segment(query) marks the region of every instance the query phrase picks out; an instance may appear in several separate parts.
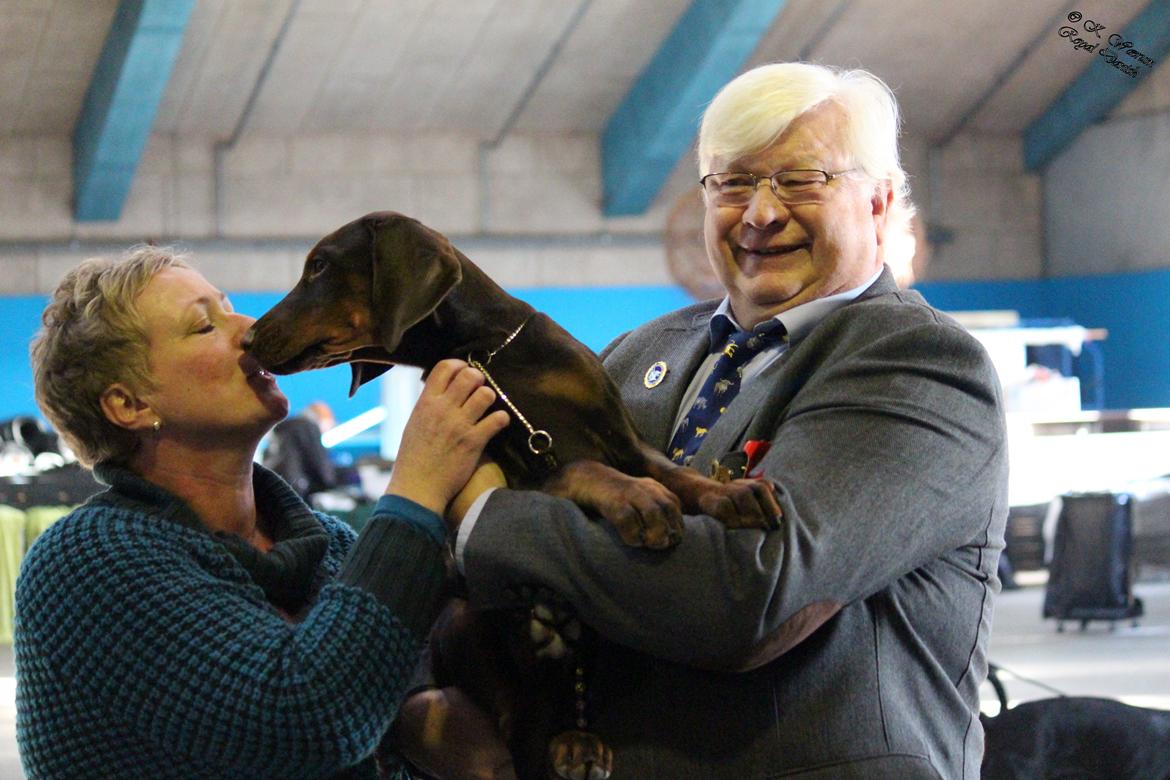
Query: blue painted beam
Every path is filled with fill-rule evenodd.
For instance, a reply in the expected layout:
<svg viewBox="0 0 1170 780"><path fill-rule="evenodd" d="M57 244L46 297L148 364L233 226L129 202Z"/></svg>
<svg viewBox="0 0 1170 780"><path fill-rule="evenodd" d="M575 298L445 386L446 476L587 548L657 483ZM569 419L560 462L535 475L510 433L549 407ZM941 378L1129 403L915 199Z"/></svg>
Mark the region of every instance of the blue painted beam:
<svg viewBox="0 0 1170 780"><path fill-rule="evenodd" d="M603 212L609 217L644 213L680 159L691 148L703 110L720 88L738 73L785 4L785 0L694 0L673 29L608 121L602 139Z"/></svg>
<svg viewBox="0 0 1170 780"><path fill-rule="evenodd" d="M1092 61L1086 69L1024 133L1024 159L1027 170L1034 171L1044 167L1075 141L1086 128L1107 116L1170 51L1170 0L1154 0L1122 31L1101 30L1099 44L1094 34L1082 30L1083 22L1069 24L1086 43L1098 45L1091 53ZM1155 61L1150 65L1131 54L1131 50Z"/></svg>
<svg viewBox="0 0 1170 780"><path fill-rule="evenodd" d="M77 221L115 220L119 218L148 138L194 5L194 0L121 0L90 83L73 135L74 217Z"/></svg>

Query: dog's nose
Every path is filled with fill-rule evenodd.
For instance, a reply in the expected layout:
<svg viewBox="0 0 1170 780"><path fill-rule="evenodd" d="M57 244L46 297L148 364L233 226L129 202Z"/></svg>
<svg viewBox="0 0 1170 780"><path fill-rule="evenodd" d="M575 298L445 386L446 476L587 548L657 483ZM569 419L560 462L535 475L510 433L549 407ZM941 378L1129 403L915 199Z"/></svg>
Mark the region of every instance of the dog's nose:
<svg viewBox="0 0 1170 780"><path fill-rule="evenodd" d="M241 341L241 345L242 349L247 350L251 349L255 334L255 327L253 326L246 331Z"/></svg>

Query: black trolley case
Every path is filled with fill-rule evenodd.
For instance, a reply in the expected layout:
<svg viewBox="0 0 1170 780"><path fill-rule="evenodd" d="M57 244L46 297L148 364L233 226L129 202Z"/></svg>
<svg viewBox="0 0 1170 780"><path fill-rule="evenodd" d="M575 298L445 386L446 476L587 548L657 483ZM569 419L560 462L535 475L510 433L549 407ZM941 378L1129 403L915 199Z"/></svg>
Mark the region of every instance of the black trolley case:
<svg viewBox="0 0 1170 780"><path fill-rule="evenodd" d="M1056 618L1058 631L1063 631L1064 620L1079 620L1083 631L1091 620L1135 620L1143 614L1143 603L1132 593L1133 571L1132 496L1124 493L1083 493L1062 495L1062 507L1057 521L1043 608L1043 618Z"/></svg>

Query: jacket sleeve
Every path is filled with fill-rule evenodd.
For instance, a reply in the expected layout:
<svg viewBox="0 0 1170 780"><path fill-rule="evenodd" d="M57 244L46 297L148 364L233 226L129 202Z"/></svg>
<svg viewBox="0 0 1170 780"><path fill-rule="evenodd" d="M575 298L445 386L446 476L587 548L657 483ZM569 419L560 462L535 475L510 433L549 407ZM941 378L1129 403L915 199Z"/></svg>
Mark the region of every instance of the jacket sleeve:
<svg viewBox="0 0 1170 780"><path fill-rule="evenodd" d="M370 755L394 716L417 659L423 631L439 605L439 588L424 583L443 578L443 547L417 525L377 515L369 523L379 531L378 549L389 558L415 561L394 573L413 582L414 588L372 589L336 581L326 583L301 623L290 623L265 601L263 593L223 548L202 534L155 519L110 512L107 516L57 524L27 558L17 595L23 644L56 677L161 750L218 776L312 778L331 774ZM392 606L395 598L429 601L405 622ZM368 576L359 570L353 581Z"/></svg>
<svg viewBox="0 0 1170 780"><path fill-rule="evenodd" d="M997 380L982 346L955 325L925 318L874 338L869 331L835 339L805 377L781 380L772 445L761 467L777 488L784 518L778 531L728 530L707 516L687 516L683 542L671 551L657 552L624 547L607 525L583 515L572 503L540 494L500 490L491 496L466 546L464 564L473 598L482 606L509 606L525 583L551 588L571 601L585 620L609 639L665 659L698 666L741 670L771 660L769 648L784 631L813 630L840 606L875 593L902 576L958 547L986 544L993 513L1001 507L1006 476L1003 423Z"/></svg>

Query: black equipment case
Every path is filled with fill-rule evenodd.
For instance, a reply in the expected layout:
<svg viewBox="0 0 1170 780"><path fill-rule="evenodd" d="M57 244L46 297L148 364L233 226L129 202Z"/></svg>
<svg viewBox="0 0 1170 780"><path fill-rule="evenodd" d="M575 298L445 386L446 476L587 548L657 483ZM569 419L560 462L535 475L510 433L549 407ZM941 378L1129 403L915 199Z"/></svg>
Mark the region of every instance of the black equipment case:
<svg viewBox="0 0 1170 780"><path fill-rule="evenodd" d="M1080 620L1082 631L1092 620L1134 620L1143 614L1143 603L1132 593L1133 571L1132 495L1123 493L1085 493L1062 495L1062 506L1056 525L1053 550L1043 608L1043 618L1056 618L1058 631L1063 631L1063 620Z"/></svg>

